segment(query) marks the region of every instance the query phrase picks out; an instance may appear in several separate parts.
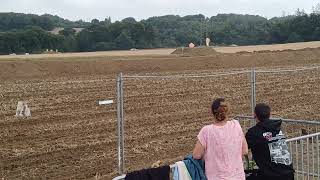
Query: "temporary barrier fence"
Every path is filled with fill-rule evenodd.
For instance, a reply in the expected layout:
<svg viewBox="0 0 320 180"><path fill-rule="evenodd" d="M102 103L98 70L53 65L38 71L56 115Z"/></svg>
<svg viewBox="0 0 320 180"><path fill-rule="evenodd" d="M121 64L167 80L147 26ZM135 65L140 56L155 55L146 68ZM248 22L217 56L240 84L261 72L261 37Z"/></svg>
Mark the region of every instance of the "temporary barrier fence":
<svg viewBox="0 0 320 180"><path fill-rule="evenodd" d="M150 75L146 76L136 75L124 75L120 73L117 78L117 129L118 139L117 143L118 159L118 173L122 175L125 171L124 160L125 159L124 154L125 149L124 136L124 120L125 116L124 111L124 80L135 79L177 79L200 78L205 78L227 76L246 74L250 75L251 96L251 113L253 114L256 103L256 85L257 83L256 78L257 74L262 73L283 73L304 71L311 70L318 70L320 66L316 66L312 67L306 67L291 69L285 69L259 70L254 69L250 70L228 72L224 72L212 74L200 74L192 75L188 74L182 75L168 75L162 76ZM283 127L285 132L287 132L295 138L301 138L299 139L294 139L294 141L289 141L291 145L295 146L294 142L298 142L303 145L309 146L308 143L300 142L305 140L309 142L309 138L305 139L304 133L317 133L320 128L318 128L319 124L315 122L303 120L298 120L282 119L284 123ZM244 119L248 119L242 122L242 127L245 129L254 125L254 120L247 117L242 117L238 116L237 118ZM319 137L316 134L314 137L310 137L312 141L318 141ZM302 166L301 172L304 176L304 172L305 167ZM319 171L315 171L315 175L319 175ZM287 126L286 124L290 123L293 125ZM296 128L300 128L299 132ZM300 172L298 168L296 172ZM314 124L316 127L313 127Z"/></svg>
<svg viewBox="0 0 320 180"><path fill-rule="evenodd" d="M286 140L288 145L292 160L294 168L296 172L295 179L298 180L300 179L305 180L319 180L320 178L320 121L296 120L290 119L272 118L270 120L282 120L282 129L281 129L286 136L290 138ZM251 116L238 116L234 118L239 121L242 127L245 133L251 126L251 124L255 124L255 119Z"/></svg>

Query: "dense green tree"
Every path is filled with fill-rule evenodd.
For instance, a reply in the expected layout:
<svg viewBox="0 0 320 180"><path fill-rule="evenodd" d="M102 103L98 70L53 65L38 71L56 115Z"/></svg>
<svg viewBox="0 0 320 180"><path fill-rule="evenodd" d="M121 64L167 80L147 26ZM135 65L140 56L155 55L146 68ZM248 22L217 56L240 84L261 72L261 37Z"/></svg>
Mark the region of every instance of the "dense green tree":
<svg viewBox="0 0 320 180"><path fill-rule="evenodd" d="M63 37L63 43L60 47L59 50L63 52L74 52L78 51L78 44L76 38L73 36L66 36L68 37Z"/></svg>
<svg viewBox="0 0 320 180"><path fill-rule="evenodd" d="M98 51L104 51L118 49L115 47L117 47L115 43L111 42L99 42L98 44L97 42L96 49Z"/></svg>
<svg viewBox="0 0 320 180"><path fill-rule="evenodd" d="M136 21L133 17L129 17L124 19L120 22L127 23L136 23Z"/></svg>
<svg viewBox="0 0 320 180"><path fill-rule="evenodd" d="M91 24L88 22L86 22L82 20L75 21L71 21L66 19L61 18L61 17L48 14L45 14L40 17L45 17L51 20L53 23L55 27L72 28L84 28L89 26Z"/></svg>
<svg viewBox="0 0 320 180"><path fill-rule="evenodd" d="M124 30L123 32L121 32L119 36L115 39L115 44L116 42L117 49L129 49L134 47L134 42L128 34L128 32L127 34Z"/></svg>
<svg viewBox="0 0 320 180"><path fill-rule="evenodd" d="M93 19L91 22L91 24L99 24L101 22L97 19Z"/></svg>
<svg viewBox="0 0 320 180"><path fill-rule="evenodd" d="M0 37L1 41L0 46L0 54L4 54L15 53L19 54L22 53L40 53L44 51L46 49L58 49L62 48L63 40L62 36L53 35L45 31L40 28L36 28L35 27L28 29L24 30L20 30L8 32L0 33Z"/></svg>
<svg viewBox="0 0 320 180"><path fill-rule="evenodd" d="M0 31L6 31L16 29L23 29L27 27L28 26L37 26L42 28L46 30L51 30L54 28L54 24L52 20L49 18L45 16L39 16L31 14L13 13L0 13Z"/></svg>
<svg viewBox="0 0 320 180"><path fill-rule="evenodd" d="M229 45L233 44L242 45L268 44L279 43L298 42L320 40L320 14L316 5L311 14L307 14L302 10L298 9L295 15L279 17L269 19L259 16L231 14L221 14L208 18L201 14L195 15L190 15L182 17L173 15L169 15L157 17L152 17L146 20L138 21L131 17L123 19L122 21L111 22L110 16L101 21L94 19L90 22L78 21L73 22L59 17L47 14L40 16L30 14L8 13L0 13L0 54L19 53L40 53L48 49L57 49L64 52L85 51L101 51L118 49L143 48L172 47L187 46L191 41L197 45L204 45L205 38L210 37L214 45ZM55 27L64 27L64 30L60 31L58 35L52 34L48 32ZM74 27L83 27L82 32L76 33Z"/></svg>
<svg viewBox="0 0 320 180"><path fill-rule="evenodd" d="M295 42L299 42L303 41L303 38L295 32L294 32L290 34L288 38L287 42L291 43Z"/></svg>
<svg viewBox="0 0 320 180"><path fill-rule="evenodd" d="M86 29L82 31L77 35L77 42L79 50L80 51L84 52L85 51L94 51L95 49L95 47L94 38L91 33L88 29Z"/></svg>

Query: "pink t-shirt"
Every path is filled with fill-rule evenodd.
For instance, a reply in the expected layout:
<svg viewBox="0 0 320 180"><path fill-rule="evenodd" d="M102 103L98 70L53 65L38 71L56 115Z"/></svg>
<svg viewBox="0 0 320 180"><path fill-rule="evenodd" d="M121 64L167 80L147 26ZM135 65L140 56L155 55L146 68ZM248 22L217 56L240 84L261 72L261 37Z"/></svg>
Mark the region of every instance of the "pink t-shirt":
<svg viewBox="0 0 320 180"><path fill-rule="evenodd" d="M234 120L227 122L224 126L208 125L202 128L198 136L198 139L205 149L204 159L205 163L205 172L208 180L245 180L245 176L242 159L242 144L244 136L242 129L238 121Z"/></svg>

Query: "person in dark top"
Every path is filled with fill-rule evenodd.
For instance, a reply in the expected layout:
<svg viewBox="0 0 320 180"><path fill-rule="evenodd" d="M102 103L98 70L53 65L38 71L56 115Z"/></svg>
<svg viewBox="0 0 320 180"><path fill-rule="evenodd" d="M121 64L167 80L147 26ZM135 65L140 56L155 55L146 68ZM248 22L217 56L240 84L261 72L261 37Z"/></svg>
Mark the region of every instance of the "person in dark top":
<svg viewBox="0 0 320 180"><path fill-rule="evenodd" d="M270 120L270 116L271 108L266 104L261 103L256 105L255 110L255 116L257 123L254 127L250 128L246 134L246 138L248 145L249 149L251 149L252 155L259 169L257 179L262 180L294 180L294 171L292 163L292 159L287 145L285 141L286 137L281 130L281 120Z"/></svg>
<svg viewBox="0 0 320 180"><path fill-rule="evenodd" d="M148 169L144 169L139 171L135 171L127 174L125 178L125 180L170 180L170 167L168 166L163 166L161 167Z"/></svg>

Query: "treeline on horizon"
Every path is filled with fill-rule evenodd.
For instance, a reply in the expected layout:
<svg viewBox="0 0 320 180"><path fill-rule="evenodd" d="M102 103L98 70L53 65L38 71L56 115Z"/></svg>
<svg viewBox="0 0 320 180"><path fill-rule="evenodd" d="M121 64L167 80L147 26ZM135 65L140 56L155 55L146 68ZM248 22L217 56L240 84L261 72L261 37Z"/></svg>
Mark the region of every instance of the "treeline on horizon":
<svg viewBox="0 0 320 180"><path fill-rule="evenodd" d="M154 17L141 21L137 21L133 18L127 18L120 21L112 22L110 18L106 18L103 22L95 19L90 22L78 21L71 21L55 16L46 14L41 16L29 14L15 13L0 13L0 54L21 53L41 53L48 49L57 49L61 52L80 52L95 51L118 50L125 50L133 48L142 49L153 48L176 47L185 46L191 42L197 45L203 45L206 37L208 37L213 41L212 45L252 45L315 41L320 40L320 8L316 8L310 15L301 10L297 10L295 15L286 16L269 19L259 16L254 15L222 14L208 18L203 15L191 15L182 17L173 15ZM57 35L50 33L56 26L65 28ZM84 28L81 32L77 33L73 28Z"/></svg>

